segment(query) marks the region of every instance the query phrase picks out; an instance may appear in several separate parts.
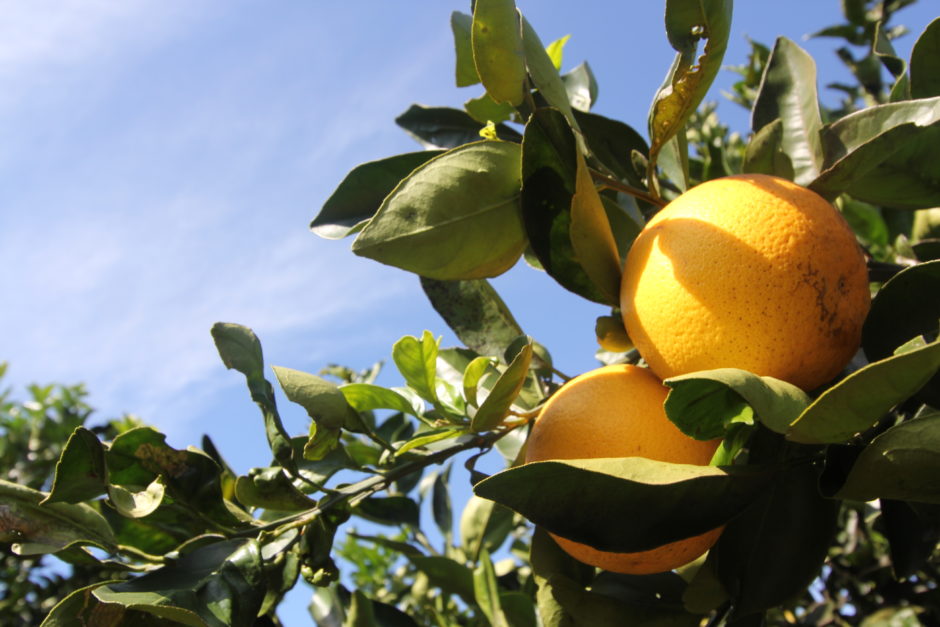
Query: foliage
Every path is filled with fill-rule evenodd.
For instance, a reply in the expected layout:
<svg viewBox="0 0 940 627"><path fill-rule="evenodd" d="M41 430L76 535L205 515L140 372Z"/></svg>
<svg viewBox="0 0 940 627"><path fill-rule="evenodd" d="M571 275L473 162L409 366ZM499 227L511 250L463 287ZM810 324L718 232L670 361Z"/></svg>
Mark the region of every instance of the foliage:
<svg viewBox="0 0 940 627"><path fill-rule="evenodd" d="M276 366L272 371L285 396L310 414L309 433L290 435L282 423L259 339L245 326L219 322L211 332L224 365L242 375L265 426L272 463L237 477L207 438L200 449L175 450L150 426L86 430L87 411L75 389L35 390L32 403L4 406L8 481L0 483L3 537L13 553L3 556L13 622L35 622L55 586L59 601L43 625L272 625L283 594L302 578L316 588L310 611L320 625L437 625L806 624L936 623L940 518L940 376L938 238L940 99L937 20L922 33L908 63L895 55L890 41L904 32L887 21L911 0L842 2L846 21L816 34L846 41L837 53L858 79L835 110L819 105L814 60L794 42L781 38L769 47L756 42L730 97L753 112L747 139L723 126L706 98L731 34L731 0L666 0L666 36L677 53L648 115L646 134L589 110L597 98L597 81L586 63L562 75L564 39L545 45L511 0L475 0L473 14L453 13L457 85L480 89L464 110L413 106L396 121L427 150L362 163L340 183L310 227L325 238L355 237L352 252L419 274L424 292L465 347L443 347L431 332L403 337L390 350L401 386L377 385L378 366L360 373L334 365L314 374ZM596 328L608 348L629 349L627 338L613 332L622 259L647 218L675 196L698 182L740 171L775 174L808 186L837 204L868 251L874 300L858 357L834 382L810 393L733 368L669 379L668 415L693 437L725 439L715 467L690 468L638 458L516 465L529 420L566 377L554 369L548 350L525 333L488 280L524 259L575 295L612 308ZM688 537L721 523L726 529L707 558L674 572L638 577L595 571L561 553L545 530L601 546L630 550ZM27 576L44 553L76 565L68 588ZM458 513L452 502L451 469L462 460L477 491ZM507 469L488 477L475 468L481 455L495 448ZM352 532L351 519L391 528L390 534ZM600 352L604 362L638 362L636 351ZM352 566L342 580L337 559ZM434 528L421 518L426 505Z"/></svg>

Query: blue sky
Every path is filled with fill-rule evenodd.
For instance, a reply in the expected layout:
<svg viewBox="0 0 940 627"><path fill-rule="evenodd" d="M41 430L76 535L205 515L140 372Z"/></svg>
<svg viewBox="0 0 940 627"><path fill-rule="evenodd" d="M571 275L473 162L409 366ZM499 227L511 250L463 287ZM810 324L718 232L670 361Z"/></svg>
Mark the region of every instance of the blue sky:
<svg viewBox="0 0 940 627"><path fill-rule="evenodd" d="M362 369L387 356L396 338L429 329L454 344L453 337L426 302L415 277L351 255L348 241L323 241L307 231L309 221L347 171L361 162L418 148L392 121L412 103L457 106L478 94L478 88L454 88L449 14L470 4L437 0L333 2L282 1L166 2L155 0L0 1L0 359L11 362L6 384L18 387L31 382L86 382L102 418L132 411L166 432L175 447L193 444L207 431L239 472L268 462L262 425L238 375L223 369L208 333L213 322L232 321L253 327L262 340L267 363L314 371L333 361ZM645 112L673 57L662 30L662 2L517 0L545 43L570 33L564 70L588 59L601 86L596 112L623 120L645 133ZM573 374L595 367L594 318L605 313L601 307L582 302L524 264L496 281L524 329L550 348L560 369ZM802 41L803 35L840 20L837 1L802 0L784 3L738 2L727 64L744 62L747 36L769 44L783 34L804 45L818 61L821 84L846 79L829 40ZM897 17L914 31L896 43L903 57L934 14L925 0ZM727 103L719 110L733 129L747 132L747 114ZM303 412L282 405L291 431L307 428ZM711 100L733 79L722 71Z"/></svg>

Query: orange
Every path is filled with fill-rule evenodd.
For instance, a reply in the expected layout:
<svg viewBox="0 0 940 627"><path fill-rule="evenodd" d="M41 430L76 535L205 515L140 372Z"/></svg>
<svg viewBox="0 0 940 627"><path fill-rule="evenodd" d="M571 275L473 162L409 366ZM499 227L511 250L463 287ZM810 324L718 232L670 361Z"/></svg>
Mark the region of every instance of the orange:
<svg viewBox="0 0 940 627"><path fill-rule="evenodd" d="M731 176L702 183L676 198L650 220L633 244L625 264L621 293L621 308L627 333L652 370L662 379L699 370L732 367L782 379L809 391L835 378L859 347L861 328L871 302L865 259L847 222L829 202L813 192L781 178L754 174Z"/></svg>
<svg viewBox="0 0 940 627"><path fill-rule="evenodd" d="M668 389L647 369L629 365L612 365L593 370L569 381L550 398L535 421L527 445L525 462L559 459L581 459L611 457L644 457L660 461L704 465L709 462L720 441L697 441L683 434L666 416L663 405ZM552 534L559 546L579 561L610 571L629 574L648 574L668 571L692 561L710 548L722 532L719 528L701 535L667 544L651 550L631 553L607 552Z"/></svg>

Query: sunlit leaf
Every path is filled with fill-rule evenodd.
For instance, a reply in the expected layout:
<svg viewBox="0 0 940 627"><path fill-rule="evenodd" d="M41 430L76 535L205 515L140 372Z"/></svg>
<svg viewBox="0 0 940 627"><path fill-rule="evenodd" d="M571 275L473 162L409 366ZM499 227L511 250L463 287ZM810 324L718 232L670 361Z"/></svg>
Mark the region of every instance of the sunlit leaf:
<svg viewBox="0 0 940 627"><path fill-rule="evenodd" d="M506 417L509 410L519 393L525 381L532 358L533 348L529 342L515 357L499 378L472 418L471 425L471 431L484 431L492 429L499 425Z"/></svg>
<svg viewBox="0 0 940 627"><path fill-rule="evenodd" d="M783 133L784 129L782 120L778 118L766 124L751 137L746 147L742 171L746 173L757 173L773 175L792 180L794 176L793 166L789 156L783 151Z"/></svg>
<svg viewBox="0 0 940 627"><path fill-rule="evenodd" d="M427 329L420 340L412 336L405 336L398 340L393 347L392 356L397 367L410 387L424 399L433 402L437 401L436 386L436 365L439 343Z"/></svg>
<svg viewBox="0 0 940 627"><path fill-rule="evenodd" d="M519 207L521 149L518 144L501 141L480 141L454 149L427 162L412 173L386 198L376 215L359 234L352 247L354 253L425 276L441 280L482 278L499 275L507 270L517 261L526 244Z"/></svg>
<svg viewBox="0 0 940 627"><path fill-rule="evenodd" d="M598 95L598 86L593 72L586 61L561 77L568 95L569 103L573 109L582 112L588 112L596 102Z"/></svg>
<svg viewBox="0 0 940 627"><path fill-rule="evenodd" d="M159 476L147 486L140 490L130 490L118 485L109 485L108 490L110 502L121 515L131 518L141 518L152 514L162 503L165 492L165 484L163 478Z"/></svg>
<svg viewBox="0 0 940 627"><path fill-rule="evenodd" d="M474 5L471 40L474 60L478 76L489 94L497 102L507 102L513 105L520 105L524 99L526 75L525 55L514 0L478 0Z"/></svg>
<svg viewBox="0 0 940 627"><path fill-rule="evenodd" d="M872 363L853 373L834 386L827 389L792 423L786 434L789 440L805 443L844 443L872 426L889 410L898 403L910 397L932 378L940 368L940 339L920 348Z"/></svg>
<svg viewBox="0 0 940 627"><path fill-rule="evenodd" d="M418 152L406 153L375 161L364 163L352 169L326 201L320 211L310 225L310 229L319 236L328 239L340 239L359 232L377 211L385 197L393 190L398 183L416 168L432 158L441 154L443 150L425 150Z"/></svg>
<svg viewBox="0 0 940 627"><path fill-rule="evenodd" d="M474 589L476 602L493 627L509 627L509 623L503 613L500 603L498 587L492 562L488 550L482 549L479 562L473 573Z"/></svg>
<svg viewBox="0 0 940 627"><path fill-rule="evenodd" d="M533 83L550 106L558 109L565 117L572 128L579 129L571 107L567 90L558 70L545 50L543 45L535 30L526 19L522 16L522 35L526 66Z"/></svg>
<svg viewBox="0 0 940 627"><path fill-rule="evenodd" d="M822 126L816 86L816 67L812 57L795 43L784 37L779 37L770 54L752 115L752 129L756 132L760 131L767 125L779 119L782 125L780 137L780 147L792 166L794 181L805 186L817 176L823 167L823 149L818 135ZM783 160L775 156L775 162Z"/></svg>

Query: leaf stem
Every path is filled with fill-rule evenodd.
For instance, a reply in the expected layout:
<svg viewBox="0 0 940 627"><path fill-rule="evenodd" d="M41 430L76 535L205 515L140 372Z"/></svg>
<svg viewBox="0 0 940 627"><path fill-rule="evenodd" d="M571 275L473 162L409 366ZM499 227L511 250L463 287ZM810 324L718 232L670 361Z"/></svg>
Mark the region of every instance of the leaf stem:
<svg viewBox="0 0 940 627"><path fill-rule="evenodd" d="M634 197L661 208L667 204L662 199L647 192L624 183L595 169L590 169L590 173L595 181L600 183L604 187L615 190Z"/></svg>

